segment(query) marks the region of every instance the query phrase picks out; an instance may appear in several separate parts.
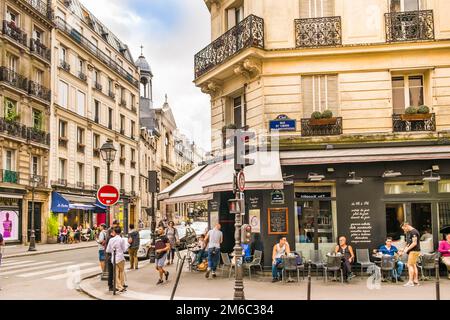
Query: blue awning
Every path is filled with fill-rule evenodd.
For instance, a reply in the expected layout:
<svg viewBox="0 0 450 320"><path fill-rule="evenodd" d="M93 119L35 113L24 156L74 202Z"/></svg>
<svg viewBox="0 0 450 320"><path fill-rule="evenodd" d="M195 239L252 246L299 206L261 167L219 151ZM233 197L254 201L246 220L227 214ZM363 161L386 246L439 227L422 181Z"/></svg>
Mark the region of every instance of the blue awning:
<svg viewBox="0 0 450 320"><path fill-rule="evenodd" d="M69 201L64 198L63 196L56 192L52 192L52 202L51 211L55 213L68 213L70 204L69 205Z"/></svg>

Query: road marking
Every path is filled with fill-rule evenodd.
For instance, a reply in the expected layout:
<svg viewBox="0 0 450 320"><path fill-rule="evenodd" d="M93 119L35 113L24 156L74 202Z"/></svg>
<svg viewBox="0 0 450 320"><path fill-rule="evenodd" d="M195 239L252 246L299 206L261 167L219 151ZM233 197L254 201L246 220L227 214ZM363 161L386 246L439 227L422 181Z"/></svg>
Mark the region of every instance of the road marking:
<svg viewBox="0 0 450 320"><path fill-rule="evenodd" d="M1 267L4 267L16 265L21 265L30 263L36 261L34 260L25 260L27 261L23 261L11 263L6 263L1 265Z"/></svg>
<svg viewBox="0 0 450 320"><path fill-rule="evenodd" d="M25 266L21 265L17 265L5 267L1 267L0 270L0 275L4 272L2 271L7 271L15 269L23 268L40 265L43 264L47 264L55 262L56 261L41 261L43 262L38 262L30 263Z"/></svg>
<svg viewBox="0 0 450 320"><path fill-rule="evenodd" d="M17 262L20 260L14 259L16 260L6 259L8 258L3 258L3 263L1 264L0 265L4 265L6 262L6 264L9 263Z"/></svg>
<svg viewBox="0 0 450 320"><path fill-rule="evenodd" d="M65 262L61 263L57 263L45 265L28 267L23 269L10 271L0 273L0 276L15 274L23 272L35 271L37 269L47 268L52 267L56 267L66 265L71 263L73 262Z"/></svg>
<svg viewBox="0 0 450 320"><path fill-rule="evenodd" d="M64 279L70 276L71 274L68 272L66 272L66 273L48 277L47 277L43 279L52 280L57 280ZM98 267L94 267L86 269L81 270L78 274L81 275L92 272L96 271L99 273L101 272L99 267L97 266Z"/></svg>
<svg viewBox="0 0 450 320"><path fill-rule="evenodd" d="M41 275L54 272L66 270L68 266L63 266L65 267L54 268L52 269L35 272L27 273L19 275L17 276L20 277L31 277L39 275ZM72 266L76 267L89 266L95 264L93 263L83 263L74 265Z"/></svg>

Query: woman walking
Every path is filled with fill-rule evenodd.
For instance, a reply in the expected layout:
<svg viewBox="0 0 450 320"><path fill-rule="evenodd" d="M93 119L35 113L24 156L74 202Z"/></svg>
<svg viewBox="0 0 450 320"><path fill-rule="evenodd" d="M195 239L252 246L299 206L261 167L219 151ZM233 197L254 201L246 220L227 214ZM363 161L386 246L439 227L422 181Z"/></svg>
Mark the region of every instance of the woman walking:
<svg viewBox="0 0 450 320"><path fill-rule="evenodd" d="M165 234L169 241L170 245L170 250L168 254L168 260L167 265L173 264L174 254L175 256L175 250L176 246L179 241L178 231L177 230L174 225L174 221L170 221L167 228L165 232Z"/></svg>

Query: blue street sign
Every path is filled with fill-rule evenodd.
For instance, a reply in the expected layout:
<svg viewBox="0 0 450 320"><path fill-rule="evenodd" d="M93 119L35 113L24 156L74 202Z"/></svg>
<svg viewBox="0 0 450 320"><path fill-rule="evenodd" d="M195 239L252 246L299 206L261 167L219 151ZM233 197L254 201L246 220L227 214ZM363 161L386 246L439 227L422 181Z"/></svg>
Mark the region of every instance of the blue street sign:
<svg viewBox="0 0 450 320"><path fill-rule="evenodd" d="M269 122L271 132L272 131L296 131L296 120L294 119L290 119L285 115L281 115L276 118L276 119Z"/></svg>

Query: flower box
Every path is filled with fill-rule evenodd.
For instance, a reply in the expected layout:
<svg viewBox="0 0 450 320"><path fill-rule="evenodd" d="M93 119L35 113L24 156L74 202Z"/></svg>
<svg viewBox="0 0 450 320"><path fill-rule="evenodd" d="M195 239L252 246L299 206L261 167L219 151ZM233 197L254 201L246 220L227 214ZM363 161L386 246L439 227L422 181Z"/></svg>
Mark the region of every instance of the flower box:
<svg viewBox="0 0 450 320"><path fill-rule="evenodd" d="M337 122L337 118L333 117L335 118L316 119L311 118L309 121L309 124L312 126L318 126L331 125L335 125Z"/></svg>
<svg viewBox="0 0 450 320"><path fill-rule="evenodd" d="M401 120L404 121L422 121L431 119L432 115L433 114L429 113L427 114L405 114L401 115Z"/></svg>

